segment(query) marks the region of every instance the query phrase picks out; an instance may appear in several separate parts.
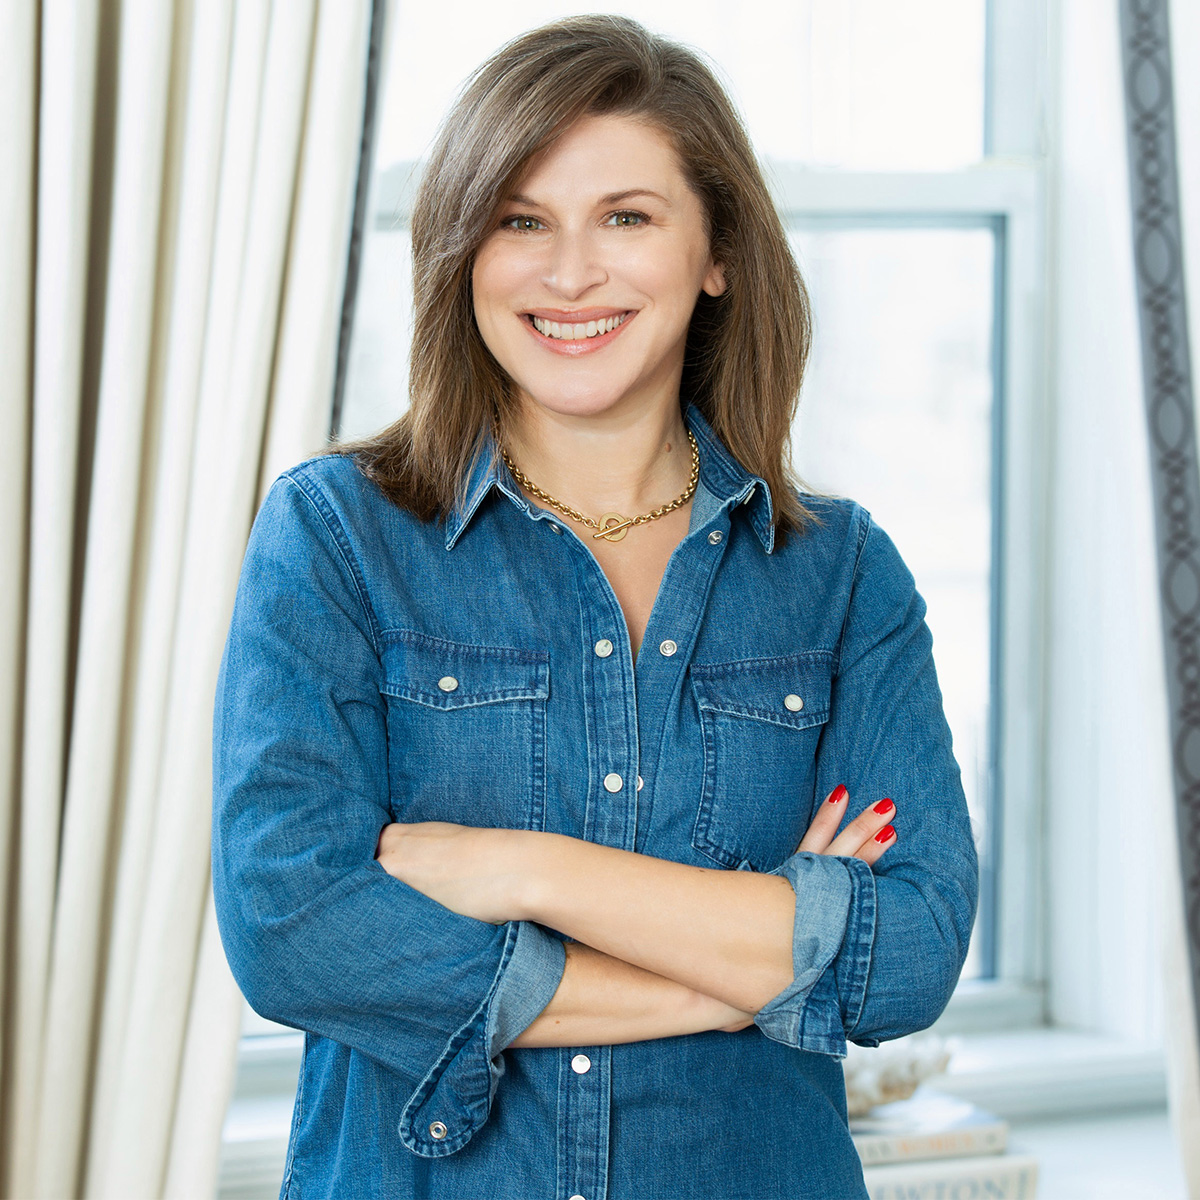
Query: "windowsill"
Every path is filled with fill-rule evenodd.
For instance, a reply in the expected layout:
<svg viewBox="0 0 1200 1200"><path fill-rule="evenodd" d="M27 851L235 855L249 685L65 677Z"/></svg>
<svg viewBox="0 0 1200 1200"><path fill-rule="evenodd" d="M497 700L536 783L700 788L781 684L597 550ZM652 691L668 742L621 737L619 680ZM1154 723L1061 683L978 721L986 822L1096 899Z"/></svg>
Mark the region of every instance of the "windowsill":
<svg viewBox="0 0 1200 1200"><path fill-rule="evenodd" d="M1163 1049L1123 1039L1062 1028L1044 1027L1033 1029L954 1035L954 1053L946 1073L928 1081L930 1086L967 1099L1009 1121L1163 1107L1168 1102Z"/></svg>
<svg viewBox="0 0 1200 1200"><path fill-rule="evenodd" d="M929 1086L967 1099L1007 1119L1024 1121L1163 1107L1166 1103L1165 1063L1162 1049L1116 1038L1059 1028L1040 1027L992 1032L953 1033L953 1055L948 1072L927 1081ZM243 1038L237 1092L228 1112L223 1130L220 1199L248 1200L259 1195L276 1195L284 1163L303 1034ZM933 1032L947 1033L940 1021Z"/></svg>

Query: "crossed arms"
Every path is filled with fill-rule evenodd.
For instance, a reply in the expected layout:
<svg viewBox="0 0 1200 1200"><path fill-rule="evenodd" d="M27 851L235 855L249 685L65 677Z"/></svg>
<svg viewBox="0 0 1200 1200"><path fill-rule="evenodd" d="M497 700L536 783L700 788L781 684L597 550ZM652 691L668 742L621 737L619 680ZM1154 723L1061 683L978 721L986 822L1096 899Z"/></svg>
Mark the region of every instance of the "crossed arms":
<svg viewBox="0 0 1200 1200"><path fill-rule="evenodd" d="M377 857L387 872L460 914L496 923L512 920L534 920L570 936L562 980L548 1005L510 1045L521 1047L609 1044L718 1029L734 1032L751 1024L755 1013L792 983L796 895L784 876L690 866L551 833L480 828L441 822L387 825L381 835ZM895 843L890 799L869 807L837 833L848 807L848 791L841 785L828 796L797 849L818 854L852 855L871 866Z"/></svg>

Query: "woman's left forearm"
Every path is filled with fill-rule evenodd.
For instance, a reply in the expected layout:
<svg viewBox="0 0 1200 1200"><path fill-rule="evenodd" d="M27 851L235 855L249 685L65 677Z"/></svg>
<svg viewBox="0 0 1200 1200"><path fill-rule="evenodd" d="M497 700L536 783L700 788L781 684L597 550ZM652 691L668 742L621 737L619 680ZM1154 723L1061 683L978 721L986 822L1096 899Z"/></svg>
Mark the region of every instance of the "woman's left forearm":
<svg viewBox="0 0 1200 1200"><path fill-rule="evenodd" d="M692 866L610 847L559 834L520 831L521 914L605 953L676 981L749 1013L756 1012L792 982L795 895L788 880L779 876Z"/></svg>

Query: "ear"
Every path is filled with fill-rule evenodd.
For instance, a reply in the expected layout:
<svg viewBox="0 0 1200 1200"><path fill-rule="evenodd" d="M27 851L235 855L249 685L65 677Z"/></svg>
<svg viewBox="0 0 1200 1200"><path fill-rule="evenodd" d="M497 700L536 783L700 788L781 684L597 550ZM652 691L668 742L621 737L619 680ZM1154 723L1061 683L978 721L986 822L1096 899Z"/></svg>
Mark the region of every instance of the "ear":
<svg viewBox="0 0 1200 1200"><path fill-rule="evenodd" d="M722 295L726 288L726 282L723 267L716 263L711 263L702 285L703 291L712 296Z"/></svg>

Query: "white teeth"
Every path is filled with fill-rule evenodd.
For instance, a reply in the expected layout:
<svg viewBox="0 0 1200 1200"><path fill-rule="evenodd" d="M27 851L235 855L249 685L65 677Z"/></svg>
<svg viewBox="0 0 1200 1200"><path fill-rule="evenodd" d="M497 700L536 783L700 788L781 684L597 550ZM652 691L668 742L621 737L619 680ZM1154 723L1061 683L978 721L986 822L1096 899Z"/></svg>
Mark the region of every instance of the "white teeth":
<svg viewBox="0 0 1200 1200"><path fill-rule="evenodd" d="M562 324L535 317L531 318L533 325L542 335L561 340L583 340L608 333L625 321L627 313L598 321L590 321L585 324Z"/></svg>

